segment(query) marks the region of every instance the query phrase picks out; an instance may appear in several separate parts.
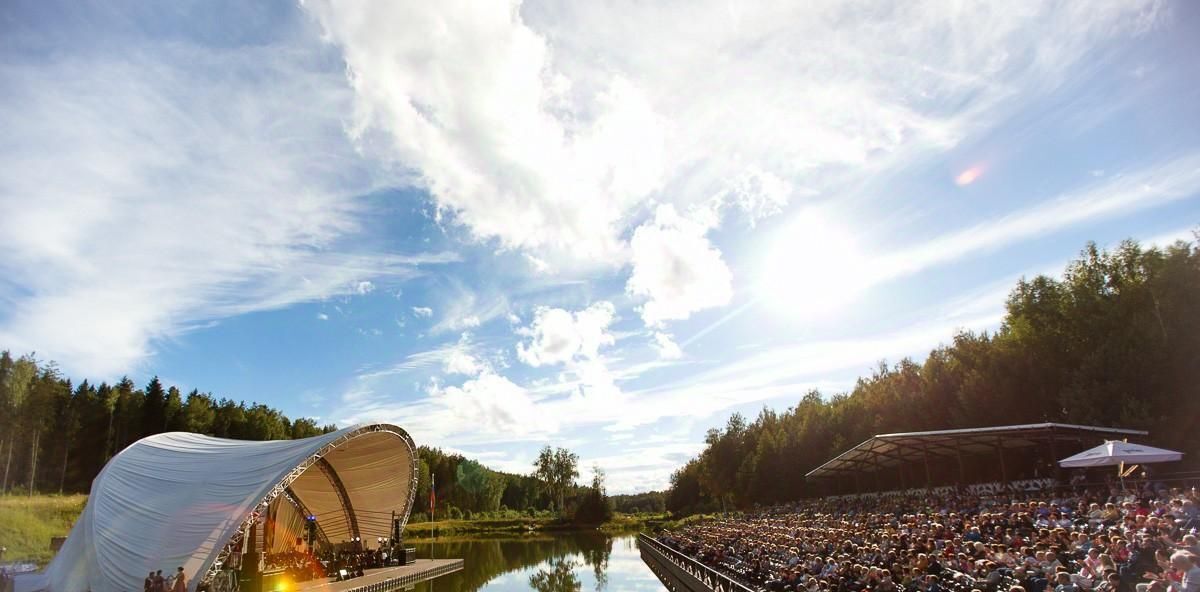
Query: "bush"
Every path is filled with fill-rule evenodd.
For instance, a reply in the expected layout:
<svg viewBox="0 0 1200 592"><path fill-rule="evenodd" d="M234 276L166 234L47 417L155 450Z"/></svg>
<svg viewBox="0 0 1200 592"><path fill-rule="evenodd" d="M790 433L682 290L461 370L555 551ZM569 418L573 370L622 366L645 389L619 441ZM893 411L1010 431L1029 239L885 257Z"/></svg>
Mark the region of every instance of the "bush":
<svg viewBox="0 0 1200 592"><path fill-rule="evenodd" d="M577 524L586 525L596 525L609 521L613 515L613 509L611 503L600 489L590 489L581 496L572 514L572 521Z"/></svg>

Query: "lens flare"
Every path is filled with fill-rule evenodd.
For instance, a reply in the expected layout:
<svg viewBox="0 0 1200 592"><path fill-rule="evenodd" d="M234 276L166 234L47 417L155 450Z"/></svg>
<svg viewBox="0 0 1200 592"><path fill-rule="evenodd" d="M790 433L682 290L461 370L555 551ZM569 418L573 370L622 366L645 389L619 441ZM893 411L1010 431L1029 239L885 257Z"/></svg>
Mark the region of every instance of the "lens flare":
<svg viewBox="0 0 1200 592"><path fill-rule="evenodd" d="M965 186L970 184L977 180L982 174L984 170L982 165L973 165L965 170L955 177L955 183L959 186Z"/></svg>

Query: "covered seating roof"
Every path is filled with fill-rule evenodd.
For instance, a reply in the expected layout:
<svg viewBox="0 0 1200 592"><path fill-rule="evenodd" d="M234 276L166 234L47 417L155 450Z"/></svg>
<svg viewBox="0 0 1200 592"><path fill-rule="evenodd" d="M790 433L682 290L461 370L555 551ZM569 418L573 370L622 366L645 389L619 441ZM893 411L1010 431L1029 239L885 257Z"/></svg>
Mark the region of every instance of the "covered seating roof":
<svg viewBox="0 0 1200 592"><path fill-rule="evenodd" d="M348 539L356 534L366 540L390 536L390 519L380 520L376 516L394 511L405 521L416 496L416 447L404 429L388 424L363 424L308 439L284 441L238 441L180 432L160 434L141 439L112 458L93 482L90 497L61 550L42 574L16 580L17 591L45 589L52 592L113 591L137 588L148 572L158 570L171 575L182 565L192 592L214 565L224 560L231 541L242 536L244 526L264 513L274 499L284 496L321 518L324 527Z"/></svg>
<svg viewBox="0 0 1200 592"><path fill-rule="evenodd" d="M877 435L842 453L806 474L806 478L830 477L849 473L874 471L904 463L921 461L928 456L933 458L942 457L954 458L960 454L967 455L988 454L1000 448L1007 449L1035 446L1048 441L1070 437L1100 439L1118 439L1127 437L1148 435L1147 431L1053 423L1039 423L964 429L898 433Z"/></svg>

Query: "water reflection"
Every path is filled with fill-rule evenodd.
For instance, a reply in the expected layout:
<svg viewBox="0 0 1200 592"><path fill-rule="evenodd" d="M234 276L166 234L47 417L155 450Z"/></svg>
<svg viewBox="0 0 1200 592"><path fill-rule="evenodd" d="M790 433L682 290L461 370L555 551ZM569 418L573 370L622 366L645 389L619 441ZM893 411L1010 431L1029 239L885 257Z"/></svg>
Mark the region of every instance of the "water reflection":
<svg viewBox="0 0 1200 592"><path fill-rule="evenodd" d="M542 568L529 577L530 588L542 592L577 592L581 590L582 586L579 580L575 575L574 570L576 563L569 560L552 560L550 568Z"/></svg>
<svg viewBox="0 0 1200 592"><path fill-rule="evenodd" d="M434 546L427 542L417 542L418 557L430 557L431 546L436 558L465 558L465 570L420 585L415 589L420 592L475 591L503 592L535 590L539 592L561 592L647 590L662 590L662 586L641 560L634 535L609 536L598 532L538 534L517 538L471 538L439 540Z"/></svg>

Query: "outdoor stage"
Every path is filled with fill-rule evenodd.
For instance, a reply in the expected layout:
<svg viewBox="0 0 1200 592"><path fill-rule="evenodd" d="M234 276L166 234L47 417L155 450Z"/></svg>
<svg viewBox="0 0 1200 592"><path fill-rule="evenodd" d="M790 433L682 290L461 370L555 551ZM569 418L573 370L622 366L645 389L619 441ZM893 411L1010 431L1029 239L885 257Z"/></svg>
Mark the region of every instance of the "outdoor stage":
<svg viewBox="0 0 1200 592"><path fill-rule="evenodd" d="M463 569L463 559L418 559L412 564L403 566L382 568L367 570L363 576L339 582L329 579L315 580L298 584L295 588L295 592L381 592L409 586Z"/></svg>

